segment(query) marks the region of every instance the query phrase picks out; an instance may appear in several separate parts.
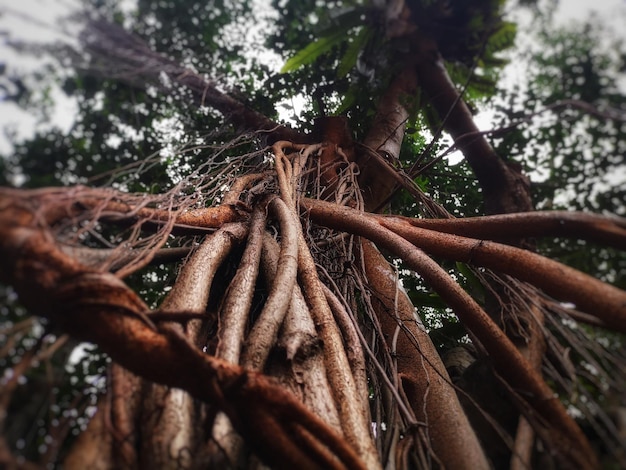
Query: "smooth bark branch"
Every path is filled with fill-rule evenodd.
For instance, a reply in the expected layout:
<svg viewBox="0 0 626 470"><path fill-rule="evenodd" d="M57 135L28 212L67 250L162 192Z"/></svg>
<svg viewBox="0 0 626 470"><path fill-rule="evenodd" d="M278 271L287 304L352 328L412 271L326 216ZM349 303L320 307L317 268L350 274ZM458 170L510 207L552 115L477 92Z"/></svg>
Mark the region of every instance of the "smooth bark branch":
<svg viewBox="0 0 626 470"><path fill-rule="evenodd" d="M237 204L240 198L241 194L249 185L270 175L270 171L265 173L256 173L244 175L236 179L235 181L224 196L222 203L219 207L225 206L231 206Z"/></svg>
<svg viewBox="0 0 626 470"><path fill-rule="evenodd" d="M488 239L514 239L534 237L546 237L555 236L571 238L578 238L626 250L626 219L615 216L605 216L580 212L551 211L529 212L478 217L449 219L418 219L393 216L393 218L407 220L412 226L475 238Z"/></svg>
<svg viewBox="0 0 626 470"><path fill-rule="evenodd" d="M106 264L109 271L114 271L125 265L131 260L143 254L143 250L131 250L125 253L119 258L116 257L112 263L110 259L117 255L117 249L106 249L90 248L82 246L60 245L61 250L69 256L77 259L81 264L95 268L101 267ZM188 255L191 250L189 247L181 247L177 248L161 248L154 255L150 264L165 264L178 261Z"/></svg>
<svg viewBox="0 0 626 470"><path fill-rule="evenodd" d="M252 216L249 235L240 265L230 285L220 308L220 316L218 328L218 344L215 356L235 364L239 364L241 348L244 338L246 324L249 320L248 316L252 303L256 281L258 276L262 245L262 241L266 223L265 207L257 207Z"/></svg>
<svg viewBox="0 0 626 470"><path fill-rule="evenodd" d="M458 236L412 226L406 219L365 214L349 208L334 206L324 202L307 199L303 204L316 222L328 226L321 214L341 214L346 217L359 217L380 225L400 235L431 255L484 267L510 275L538 287L551 296L561 301L574 303L578 309L597 317L609 327L622 332L626 332L626 292L567 266L529 251L493 242ZM346 231L353 233L354 227Z"/></svg>
<svg viewBox="0 0 626 470"><path fill-rule="evenodd" d="M218 328L218 344L215 356L235 364L239 364L241 348L244 340L245 328L248 321L258 274L262 247L262 241L266 223L265 206L259 205L252 215L247 243L240 264L234 277L229 286L221 305ZM220 448L219 455L227 457L229 465L236 466L242 445L241 437L235 433L232 425L224 413L218 413L215 418L211 435Z"/></svg>
<svg viewBox="0 0 626 470"><path fill-rule="evenodd" d="M430 102L442 121L442 127L453 137L455 144L462 152L477 178L482 189L485 209L487 213L512 213L534 210L528 178L522 174L521 167L506 163L496 153L485 137L479 130L468 107L448 75L442 58L434 41L426 38L420 38L417 68L420 84ZM527 336L527 344L520 346L520 350L541 375L541 361L545 347L542 327L543 317L537 308L535 316L528 310L519 309L516 313L517 321L524 321L528 323L528 330L522 333ZM525 418L520 416L520 428L522 432L518 434L514 451L532 455L533 443L532 429L525 424ZM502 292L501 303L515 307L516 303L506 292ZM512 244L526 244L520 233L511 238ZM493 285L494 289L500 289L499 285ZM507 310L503 310L504 315L508 315ZM515 458L513 464L520 462Z"/></svg>
<svg viewBox="0 0 626 470"><path fill-rule="evenodd" d="M105 203L100 199L91 198L77 201L79 211L83 212L87 208L99 211L98 220L109 222L135 221L142 220L154 223L163 223L174 219L174 223L191 227L208 228L218 228L227 223L245 220L245 215L233 205L227 205L198 209L191 209L180 212L172 211L165 209L157 209L146 207L139 207L116 201L110 201Z"/></svg>
<svg viewBox="0 0 626 470"><path fill-rule="evenodd" d="M435 262L423 252L408 241L379 224L382 217L366 216L361 212L324 203L320 201L307 200L302 204L314 221L325 226L359 235L368 238L402 259L430 285L454 311L461 321L478 339L488 352L496 370L514 390L520 393L519 399L526 400L538 412L536 416L527 416L537 423L537 431L545 441L553 443L555 449L563 461L580 468L594 468L598 467L595 455L583 433L566 411L550 388L494 322L470 296ZM541 416L542 422L537 422L537 416Z"/></svg>
<svg viewBox="0 0 626 470"><path fill-rule="evenodd" d="M298 243L298 225L293 213L281 199L275 197L270 204L271 211L279 221L281 233L281 248L279 258L280 269L276 272L268 297L260 314L248 337L242 358L242 366L254 370L262 370L272 346L276 341L279 331L289 307L297 277Z"/></svg>
<svg viewBox="0 0 626 470"><path fill-rule="evenodd" d="M390 218L380 218L379 223L403 237L430 254L488 268L500 272L505 273L538 287L549 295L559 300L574 303L576 308L599 318L609 327L622 332L626 332L626 292L565 265L526 250L497 243L442 233L410 226L406 221Z"/></svg>
<svg viewBox="0 0 626 470"><path fill-rule="evenodd" d="M290 209L295 211L298 190L298 180L302 171L302 167L307 159L312 153L322 148L322 144L307 145L297 144L287 141L278 141L272 147L275 157L276 174L278 181L280 196ZM303 154L293 159L293 163L284 151L288 149L295 151L299 151ZM297 217L297 212L293 215Z"/></svg>
<svg viewBox="0 0 626 470"><path fill-rule="evenodd" d="M238 209L235 204L224 204L216 207L182 210L184 211L148 207L149 204L164 203L163 199L151 198L144 195L139 196L111 189L89 188L81 185L68 188L46 188L30 190L20 190L9 188L0 188L0 197L9 200L35 214L48 225L52 225L64 219L72 219L80 217L91 221L118 222L133 222L142 221L163 224L174 220L174 224L205 229L210 228L219 228L226 223L244 221L248 214ZM134 202L121 202L130 200Z"/></svg>
<svg viewBox="0 0 626 470"><path fill-rule="evenodd" d="M182 311L203 313L206 309L212 283L218 269L236 244L243 241L248 231L243 224L226 224L219 230L206 238L182 269L172 289L159 307L162 312L169 312Z"/></svg>
<svg viewBox="0 0 626 470"><path fill-rule="evenodd" d="M326 299L341 331L344 341L347 356L356 385L358 395L361 399L362 413L369 420L371 420L367 374L365 359L359 336L355 329L358 328L353 319L335 293L325 285L322 285Z"/></svg>
<svg viewBox="0 0 626 470"><path fill-rule="evenodd" d="M374 298L372 304L379 319L386 344L389 348L399 326L401 330L396 338L397 371L401 379L400 386L418 420L427 423L426 435L434 453L446 468L474 470L491 468L488 461L460 403L445 367L437 351L405 291L399 286L395 271L371 241L362 238L361 244L368 282Z"/></svg>

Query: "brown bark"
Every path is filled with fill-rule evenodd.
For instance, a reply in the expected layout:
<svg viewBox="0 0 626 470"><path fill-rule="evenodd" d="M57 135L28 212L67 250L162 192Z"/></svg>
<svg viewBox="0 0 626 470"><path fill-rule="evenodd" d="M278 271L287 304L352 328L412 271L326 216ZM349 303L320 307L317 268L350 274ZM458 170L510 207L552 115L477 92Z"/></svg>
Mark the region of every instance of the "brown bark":
<svg viewBox="0 0 626 470"><path fill-rule="evenodd" d="M272 346L275 342L289 308L296 283L297 273L298 239L298 226L293 214L282 200L274 199L271 204L273 213L280 220L281 236L281 250L279 256L281 269L277 269L266 301L257 321L249 333L242 359L242 364L246 367L255 370L263 370Z"/></svg>
<svg viewBox="0 0 626 470"><path fill-rule="evenodd" d="M473 120L472 114L463 100L459 98L459 92L447 74L443 60L434 41L422 36L418 39L417 54L417 71L419 84L443 122L444 129L450 134L468 162L477 178L482 189L487 213L507 213L533 210L532 204L528 191L528 180L521 173L505 163L495 152L484 136L480 132Z"/></svg>
<svg viewBox="0 0 626 470"><path fill-rule="evenodd" d="M493 242L440 233L414 227L409 228L408 224L387 218L380 220L381 225L391 229L430 254L489 268L495 271L505 273L536 286L554 298L567 302L573 302L578 309L598 317L609 327L622 332L626 332L626 292L567 266L529 251Z"/></svg>
<svg viewBox="0 0 626 470"><path fill-rule="evenodd" d="M516 397L520 403L527 402L534 411L522 405L522 409L533 422L542 439L552 444L561 461L584 468L597 468L597 460L584 435L531 364L527 361L490 317L477 305L475 301L432 260L406 240L382 227L377 221L389 221L382 217L366 216L361 212L345 208L341 208L318 201L306 201L305 208L313 220L326 226L356 234L368 238L402 259L430 285L454 311L461 321L475 336L486 351L497 373L506 380L512 390L524 391ZM611 306L622 310L622 318L626 319L623 309L626 301L617 299L619 304ZM610 292L619 291L609 286L603 286ZM578 273L588 282L593 279ZM481 246L479 242L473 245L474 249ZM421 239L416 237L414 242L419 244ZM559 280L549 279L557 284Z"/></svg>
<svg viewBox="0 0 626 470"><path fill-rule="evenodd" d="M60 328L80 340L94 342L117 363L150 381L184 389L197 399L214 404L228 414L235 427L260 457L270 465L315 468L363 468L361 461L343 439L307 410L287 392L264 377L241 369L205 354L173 328L166 325L155 326L146 316L147 306L118 279L107 273L95 272L79 264L60 251L52 242L49 232L36 226L33 213L21 208L10 199L1 199L0 204L0 281L10 281L30 311L48 318Z"/></svg>
<svg viewBox="0 0 626 470"><path fill-rule="evenodd" d="M354 160L354 145L347 118L343 116L329 117L316 118L314 131L315 141L322 143L323 147L319 157L320 177L320 182L325 188L321 195L321 199L327 199L327 197L335 192L342 167Z"/></svg>
<svg viewBox="0 0 626 470"><path fill-rule="evenodd" d="M402 378L399 386L407 398L418 421L425 423L427 436L433 453L445 468L458 469L488 469L490 466L475 434L460 404L445 367L429 336L406 293L398 284L394 270L370 241L362 239L361 243L366 273L373 296L372 305L376 311L381 325L387 347L391 348L392 339L399 328L395 353L398 375Z"/></svg>
<svg viewBox="0 0 626 470"><path fill-rule="evenodd" d="M275 377L290 390L316 415L320 417L333 428L341 432L341 426L337 409L328 380L324 364L323 347L317 335L314 322L311 316L300 287L296 284L292 290L290 306L281 329L276 346L281 354L267 365L269 374ZM267 279L274 279L280 267L279 245L267 234L264 239L264 248L262 256L262 267Z"/></svg>
<svg viewBox="0 0 626 470"><path fill-rule="evenodd" d="M373 442L370 424L361 412L361 399L348 362L341 335L324 294L315 263L303 233L302 227L296 212L296 189L300 168L297 160L292 164L286 156L284 150L294 146L285 142L279 142L274 145L277 173L281 197L293 212L298 224L298 275L304 295L319 336L324 346L323 350L328 379L337 405L343 431L347 441L356 449L368 468L372 469L379 468L380 464Z"/></svg>
<svg viewBox="0 0 626 470"><path fill-rule="evenodd" d="M470 111L446 72L444 63L435 41L418 35L418 55L417 68L420 85L442 121L443 128L451 135L475 174L482 189L486 213L510 213L530 211L534 209L530 193L530 182L517 165L505 163L496 153L474 122ZM541 374L542 355L546 352L542 329L543 319L542 311L535 307L531 310L520 308L500 285L495 284L493 288L500 292L498 301L492 314L495 318L504 317L506 322L513 316L512 322L520 325L520 320L528 326L527 331L517 331L518 336L526 338L525 343L519 345L521 351ZM529 465L533 446L532 432L522 416L520 423L520 431L513 452L518 454L514 461L515 466L521 461ZM511 239L512 243L530 246L519 235Z"/></svg>
<svg viewBox="0 0 626 470"><path fill-rule="evenodd" d="M144 381L141 409L136 411L141 417L141 463L147 468L191 468L203 437L198 431L202 426L202 416L199 405L186 391ZM231 227L226 226L208 237L185 264L172 289L160 307L161 312L205 312L213 279L217 270L238 241L245 237L246 229L239 225ZM200 348L204 343L201 337L202 320L188 321L185 327L178 325L171 325L192 343Z"/></svg>
<svg viewBox="0 0 626 470"><path fill-rule="evenodd" d="M510 275L540 288L550 295L562 301L575 303L577 308L601 319L608 326L617 330L626 332L626 293L621 290L574 269L526 250L493 242L437 232L412 226L404 219L366 214L349 208L334 206L324 202L306 199L304 206L312 219L321 224L364 236L365 227L384 227L393 231L423 250L432 255L484 267Z"/></svg>
<svg viewBox="0 0 626 470"><path fill-rule="evenodd" d="M175 224L205 229L218 228L227 223L243 221L247 219L248 213L236 207L235 203L199 209L188 209L179 211L167 209L159 209L147 206L157 200L153 198L126 193L112 189L90 188L82 186L75 186L70 188L45 188L30 190L20 190L9 188L0 188L0 198L11 201L29 211L40 215L47 225L53 225L61 220L82 218L86 220L118 223L143 221L149 223L164 224L175 218Z"/></svg>
<svg viewBox="0 0 626 470"><path fill-rule="evenodd" d="M363 191L365 210L370 211L377 211L386 203L398 181L398 176L395 168L399 158L407 120L410 114L410 108L416 106L414 102L417 91L417 81L413 64L400 72L379 101L376 114L369 132L357 157L357 161L360 170L359 185ZM379 158L372 154L378 154Z"/></svg>
<svg viewBox="0 0 626 470"><path fill-rule="evenodd" d="M561 237L582 239L621 249L626 249L626 219L614 216L604 216L590 213L557 211L541 211L466 218L444 219L418 219L393 216L393 218L405 220L413 226L467 237L494 240L510 240L514 241L520 238L541 237Z"/></svg>
<svg viewBox="0 0 626 470"><path fill-rule="evenodd" d="M109 271L115 271L121 268L143 254L140 249L136 251L130 250L118 258L115 249L105 249L89 248L80 246L64 245L59 246L65 254L78 260L81 264L92 267L97 267L109 264ZM167 248L161 249L154 254L151 264L165 264L178 261L188 255L191 249L184 247L179 248ZM110 262L111 258L115 261Z"/></svg>
<svg viewBox="0 0 626 470"><path fill-rule="evenodd" d="M323 285L324 294L342 335L346 353L354 379L363 414L368 422L371 422L371 416L369 402L369 392L366 363L357 328L359 328L355 318L350 314L343 304L331 289Z"/></svg>

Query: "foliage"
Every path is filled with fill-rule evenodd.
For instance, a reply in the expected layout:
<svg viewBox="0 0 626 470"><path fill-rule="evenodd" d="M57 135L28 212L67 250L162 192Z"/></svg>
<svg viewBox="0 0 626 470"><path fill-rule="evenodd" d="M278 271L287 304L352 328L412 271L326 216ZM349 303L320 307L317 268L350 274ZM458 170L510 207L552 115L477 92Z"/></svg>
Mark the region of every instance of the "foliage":
<svg viewBox="0 0 626 470"><path fill-rule="evenodd" d="M624 96L617 83L624 77L620 67L620 58L613 52L623 48L622 39L602 37L600 20L592 18L590 22L577 25L572 30L562 29L540 32L537 36L539 47L528 59L532 66L522 85L506 98L499 111L508 118L501 125L506 126L522 117L541 112L541 123L526 130L526 124L504 136L499 147L502 153L520 161L527 171L535 172L539 180L534 191L537 206L541 208L572 208L621 214L624 209L623 181L619 176L624 163L623 157L624 117L612 118L611 110L619 110L624 105ZM587 103L595 107L599 113L591 114L577 103Z"/></svg>
<svg viewBox="0 0 626 470"><path fill-rule="evenodd" d="M570 28L555 28L542 25L536 35L538 45L527 53L527 60L531 65L523 82L518 82L511 91L502 93L496 107L498 111L497 126L510 129L496 142L499 153L520 163L531 176L536 207L540 209L571 209L624 215L625 205L624 141L626 126L623 112L624 96L619 84L624 78L624 72L618 52L623 49L623 40L604 28L600 18L591 17L588 21L576 24ZM624 253L584 243L569 244L562 241L556 245L542 244L543 251L569 264L578 266L622 287L626 286L626 260ZM590 104L597 112L588 113Z"/></svg>

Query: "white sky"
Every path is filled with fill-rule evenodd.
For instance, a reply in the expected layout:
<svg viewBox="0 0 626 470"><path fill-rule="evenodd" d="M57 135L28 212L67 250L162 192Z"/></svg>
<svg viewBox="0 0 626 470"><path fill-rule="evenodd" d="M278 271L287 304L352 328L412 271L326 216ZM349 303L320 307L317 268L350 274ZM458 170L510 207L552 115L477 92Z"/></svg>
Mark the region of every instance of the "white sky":
<svg viewBox="0 0 626 470"><path fill-rule="evenodd" d="M6 64L9 72L21 72L31 70L41 66L42 62L24 54L17 53L7 45L7 40L20 40L47 43L62 39L68 40L72 33L66 34L64 30L72 27L71 23L59 24L57 20L76 10L79 0L0 0L0 63ZM578 19L583 20L590 15L591 11L599 11L608 22L612 22L615 30L623 32L626 21L626 0L561 0L557 18L563 23ZM0 90L0 153L9 153L11 147L3 131L8 128L20 138L27 138L33 134L37 126L41 126L36 117L20 109L12 103L2 101L3 90ZM57 104L53 111L53 123L67 132L71 127L77 108L72 101L67 99L59 89L52 91L52 97ZM489 123L486 119L479 122L481 128L489 129ZM128 6L132 5L132 0L125 0Z"/></svg>
<svg viewBox="0 0 626 470"><path fill-rule="evenodd" d="M35 58L28 54L21 54L6 44L10 41L23 41L43 43L51 43L61 40L67 41L71 37L63 33L63 27L57 24L58 18L66 16L70 12L75 11L78 2L73 0L0 0L0 62L6 65L9 75L13 72L17 74L37 69L44 63L42 59ZM39 124L35 116L21 109L12 102L0 101L0 153L10 152L11 146L4 133L8 130L16 133L19 138L27 138L32 135ZM57 102L52 117L57 126L66 131L70 130L76 111L76 107L71 99L70 101L60 89L52 90L52 98ZM0 90L0 98L5 93Z"/></svg>

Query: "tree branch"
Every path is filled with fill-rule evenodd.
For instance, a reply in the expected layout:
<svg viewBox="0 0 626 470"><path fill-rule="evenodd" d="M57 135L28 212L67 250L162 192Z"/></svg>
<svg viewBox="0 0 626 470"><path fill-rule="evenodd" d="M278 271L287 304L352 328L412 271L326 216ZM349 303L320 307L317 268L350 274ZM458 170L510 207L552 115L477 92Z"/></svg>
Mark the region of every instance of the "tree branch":
<svg viewBox="0 0 626 470"><path fill-rule="evenodd" d="M506 213L532 210L532 204L527 189L527 182L523 176L508 166L495 152L484 136L480 132L473 120L472 114L463 100L459 98L459 93L447 73L436 43L430 39L423 37L419 39L417 67L418 81L441 119L445 118L444 129L451 135L467 160L476 176L483 191L486 211L490 213Z"/></svg>
<svg viewBox="0 0 626 470"><path fill-rule="evenodd" d="M626 251L626 219L615 216L605 216L588 213L560 211L545 211L495 215L491 216L451 219L420 219L394 216L390 218L405 220L413 226L468 237L486 239L508 239L513 240L521 238L555 236L582 239L611 246Z"/></svg>
<svg viewBox="0 0 626 470"><path fill-rule="evenodd" d="M364 469L363 464L352 448L334 431L310 412L290 394L266 378L205 354L174 329L165 324L152 329L139 314L147 310L146 305L118 279L111 274L91 271L62 253L53 243L49 232L36 226L33 214L15 205L9 200L1 199L0 207L0 280L12 284L23 302L30 311L49 319L75 338L96 343L116 362L132 372L154 382L187 390L195 398L215 405L227 413L236 428L260 457L272 467L345 468ZM299 446L291 437L302 428L325 450L318 453L316 446Z"/></svg>
<svg viewBox="0 0 626 470"><path fill-rule="evenodd" d="M416 313L413 305L402 287L398 285L395 271L371 241L362 238L361 243L366 273L373 296L372 305L376 311L382 328L385 342L389 347L397 329L400 328L396 343L397 371L402 380L398 385L403 391L418 421L426 423L428 428L427 435L433 452L446 469L486 469L490 467L475 433L460 403L445 367L431 339Z"/></svg>
<svg viewBox="0 0 626 470"><path fill-rule="evenodd" d="M84 50L90 54L93 59L89 64L83 66L88 72L95 73L106 78L115 79L137 88L143 89L150 83L164 93L171 93L171 85L162 81L162 74L166 75L170 81L191 91L195 103L200 107L207 106L219 111L223 116L237 127L244 130L263 131L267 134L270 143L277 140L290 140L296 142L306 141L306 136L299 132L275 122L219 90L216 83L190 69L184 67L175 61L153 50L143 39L128 32L120 26L101 19L90 19L81 35Z"/></svg>
<svg viewBox="0 0 626 470"><path fill-rule="evenodd" d="M536 425L536 430L545 441L553 443L563 461L581 468L597 468L597 460L585 436L557 399L551 389L494 322L480 307L439 265L409 242L382 225L386 219L379 216L365 215L361 212L313 200L302 200L303 207L314 221L328 227L346 231L368 238L402 259L428 283L454 311L461 321L476 337L488 352L496 370L519 395L518 399L531 405L535 412L526 416ZM530 412L522 406L524 412Z"/></svg>
<svg viewBox="0 0 626 470"><path fill-rule="evenodd" d="M407 222L385 218L380 218L379 223L393 231L430 254L488 268L500 272L505 273L534 285L558 300L575 303L578 309L600 318L607 326L621 332L626 332L626 292L603 282L572 268L526 250L493 242L447 234L410 226Z"/></svg>
<svg viewBox="0 0 626 470"><path fill-rule="evenodd" d="M401 176L395 174L394 164L398 162L406 125L417 89L417 78L412 64L400 72L378 103L376 115L363 144L366 151L362 151L356 156L360 171L359 184L364 193L365 210L372 211L379 210L391 194L395 186L402 183Z"/></svg>

